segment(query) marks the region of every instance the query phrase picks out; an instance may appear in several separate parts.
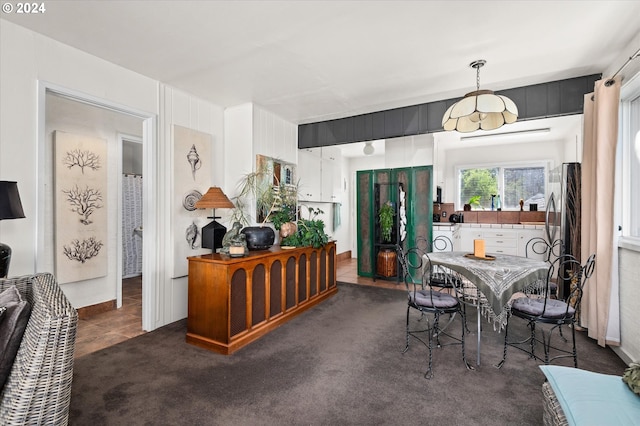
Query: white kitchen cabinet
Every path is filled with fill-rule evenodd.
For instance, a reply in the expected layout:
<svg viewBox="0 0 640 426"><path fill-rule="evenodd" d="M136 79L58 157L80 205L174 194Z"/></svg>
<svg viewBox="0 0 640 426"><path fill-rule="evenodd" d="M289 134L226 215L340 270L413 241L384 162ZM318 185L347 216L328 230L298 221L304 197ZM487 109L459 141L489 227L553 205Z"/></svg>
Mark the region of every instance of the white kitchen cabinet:
<svg viewBox="0 0 640 426"><path fill-rule="evenodd" d="M460 227L454 231L454 246L455 250L473 252L475 239L481 239L485 241L485 249L488 254L493 253L515 255L525 257L526 253L526 245L531 238L543 237L544 233L542 229L482 228ZM543 259L543 256L529 253L529 258Z"/></svg>
<svg viewBox="0 0 640 426"><path fill-rule="evenodd" d="M321 147L323 148L304 149L299 151L298 156L298 174L300 178L300 195L302 201L327 202L338 202L338 193L335 188L339 188L341 172L340 163L340 153L339 148L333 147Z"/></svg>
<svg viewBox="0 0 640 426"><path fill-rule="evenodd" d="M454 233L454 247L456 251L464 251L472 253L474 248L473 241L475 239L483 239L481 228L473 228L459 227Z"/></svg>
<svg viewBox="0 0 640 426"><path fill-rule="evenodd" d="M485 247L486 253L492 253L514 255L518 255L517 232L512 229L499 229L493 230L482 231L482 237L485 241Z"/></svg>
<svg viewBox="0 0 640 426"><path fill-rule="evenodd" d="M453 234L453 226L447 225L437 225L433 224L433 233L432 238L433 242L432 247L432 251L434 252L453 251L453 243L454 239ZM437 237L441 237L440 241Z"/></svg>
<svg viewBox="0 0 640 426"><path fill-rule="evenodd" d="M322 193L321 178L322 171L321 166L321 155L320 148L307 149L299 150L298 155L298 165L299 187L300 201L321 201L321 191Z"/></svg>
<svg viewBox="0 0 640 426"><path fill-rule="evenodd" d="M540 229L523 229L518 231L518 255L525 257L542 260L547 260L544 254L534 252L531 248L527 251L527 243L534 238L545 238L544 230ZM538 248L536 251L540 251Z"/></svg>
<svg viewBox="0 0 640 426"><path fill-rule="evenodd" d="M341 170L341 153L339 148L335 147L321 147L321 158L322 156L321 167L321 199L325 202L339 202Z"/></svg>

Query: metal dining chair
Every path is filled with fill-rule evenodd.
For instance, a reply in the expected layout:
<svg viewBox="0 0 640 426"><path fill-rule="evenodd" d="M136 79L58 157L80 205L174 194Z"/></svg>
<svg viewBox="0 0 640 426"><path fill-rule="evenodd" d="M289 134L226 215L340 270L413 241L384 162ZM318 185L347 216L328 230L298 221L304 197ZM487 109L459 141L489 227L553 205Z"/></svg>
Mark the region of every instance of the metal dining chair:
<svg viewBox="0 0 640 426"><path fill-rule="evenodd" d="M551 265L555 259L557 259L565 254L564 245L563 241L559 239L551 242L541 237L534 237L528 241L525 247L525 257L539 256ZM551 297L557 297L558 293L558 286L556 282L549 282L549 288Z"/></svg>
<svg viewBox="0 0 640 426"><path fill-rule="evenodd" d="M505 362L507 354L507 348L511 346L528 353L530 357L548 364L557 359L568 357L573 357L574 368L578 366L575 338L575 328L579 312L585 284L593 273L595 266L595 255L591 255L583 266L571 255L563 255L551 263L548 271L544 293L540 295L535 294L519 298L513 301L507 321L505 331L503 358L496 367L500 368ZM509 331L513 324L512 317L517 317L526 321L529 329L529 334L527 338L517 341L509 341ZM570 293L565 300L554 299L550 297L550 283L554 280L558 282L568 282L570 287ZM572 341L569 349L559 343L552 344L552 337L556 329L566 343L566 339L561 334L561 327L566 324L571 330ZM541 343L544 354L540 355L535 350Z"/></svg>
<svg viewBox="0 0 640 426"><path fill-rule="evenodd" d="M428 379L433 378L433 361L434 341L437 348L450 345L461 345L463 362L468 369L473 369L466 360L465 345L466 316L456 290L450 292L445 289L433 286L431 280L432 265L427 253L419 248L413 248L406 250L397 245L397 255L408 296L406 319L406 345L402 352L408 352L411 336L427 346L429 352L428 367L424 377ZM440 326L440 317L444 314L459 314L461 319L461 336L455 336ZM420 321L423 326L416 328L411 327L411 312L420 313ZM425 316L429 317L425 322ZM446 343L442 341L444 336Z"/></svg>

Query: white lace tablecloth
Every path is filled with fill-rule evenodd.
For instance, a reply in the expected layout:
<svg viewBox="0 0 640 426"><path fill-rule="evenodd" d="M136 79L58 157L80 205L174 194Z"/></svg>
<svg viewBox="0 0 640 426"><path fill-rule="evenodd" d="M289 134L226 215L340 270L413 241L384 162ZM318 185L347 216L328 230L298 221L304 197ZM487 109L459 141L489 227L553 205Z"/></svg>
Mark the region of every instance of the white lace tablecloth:
<svg viewBox="0 0 640 426"><path fill-rule="evenodd" d="M459 273L473 283L483 295L487 302L481 303L481 308L488 319L494 321L494 327L503 328L508 312L510 299L514 293L521 291L525 292L532 287L536 287L546 280L549 264L543 261L522 257L509 255L488 253L496 258L492 260L483 260L465 256L469 252L456 251L452 252L435 252L427 254L433 265L441 265Z"/></svg>

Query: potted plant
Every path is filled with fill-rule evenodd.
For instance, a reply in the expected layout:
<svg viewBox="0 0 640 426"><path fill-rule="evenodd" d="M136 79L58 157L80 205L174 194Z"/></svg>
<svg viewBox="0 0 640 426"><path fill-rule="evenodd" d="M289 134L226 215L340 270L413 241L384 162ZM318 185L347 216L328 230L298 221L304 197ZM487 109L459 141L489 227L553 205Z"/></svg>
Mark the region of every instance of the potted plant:
<svg viewBox="0 0 640 426"><path fill-rule="evenodd" d="M231 199L236 207L232 210L231 221L237 221L245 225L241 232L246 235L247 247L251 250L260 250L269 248L275 242L275 234L273 229L266 223L276 218L274 225L278 230L285 223L295 219L295 207L297 203L298 185L281 183L273 173L267 162L253 172L245 174L238 183L238 194ZM248 204L251 200L255 200L257 226L249 226Z"/></svg>
<svg viewBox="0 0 640 426"><path fill-rule="evenodd" d="M319 248L327 244L329 240L329 236L324 232L324 223L321 219L317 219L317 215L325 213L320 209L315 209L311 207L307 207L309 214L309 219L304 219L300 218L297 222L297 232L282 239L281 246L285 246L306 247L310 246L314 248Z"/></svg>
<svg viewBox="0 0 640 426"><path fill-rule="evenodd" d="M270 221L279 232L281 239L293 234L297 231L295 206L284 204L271 213L269 217Z"/></svg>
<svg viewBox="0 0 640 426"><path fill-rule="evenodd" d="M391 203L388 201L381 206L378 214L379 218L380 228L381 234L381 238L383 242L391 242L392 231L393 229L395 212Z"/></svg>
<svg viewBox="0 0 640 426"><path fill-rule="evenodd" d="M480 201L481 197L480 195L471 196L467 204L464 204L463 209L465 211L471 211L472 207L481 207Z"/></svg>

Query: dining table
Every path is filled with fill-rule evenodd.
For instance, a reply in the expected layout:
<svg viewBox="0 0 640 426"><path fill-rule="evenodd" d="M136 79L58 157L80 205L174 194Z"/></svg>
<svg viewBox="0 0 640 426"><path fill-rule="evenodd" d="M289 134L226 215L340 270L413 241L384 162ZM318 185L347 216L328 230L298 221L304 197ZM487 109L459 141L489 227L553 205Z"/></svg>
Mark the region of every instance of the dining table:
<svg viewBox="0 0 640 426"><path fill-rule="evenodd" d="M501 330L507 322L512 295L518 292L526 292L538 289L545 283L550 265L545 261L518 256L495 253L488 253L482 257L477 257L470 253L463 251L452 251L448 252L437 252L427 253L432 266L437 265L447 268L460 274L475 286L477 290L476 304L477 310L477 365L480 366L481 332L481 315L484 313L488 320L493 321L495 329Z"/></svg>

